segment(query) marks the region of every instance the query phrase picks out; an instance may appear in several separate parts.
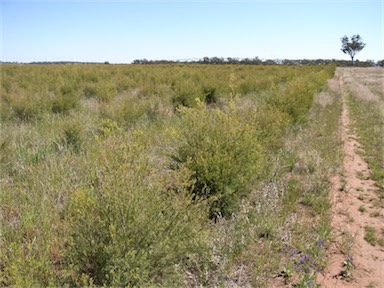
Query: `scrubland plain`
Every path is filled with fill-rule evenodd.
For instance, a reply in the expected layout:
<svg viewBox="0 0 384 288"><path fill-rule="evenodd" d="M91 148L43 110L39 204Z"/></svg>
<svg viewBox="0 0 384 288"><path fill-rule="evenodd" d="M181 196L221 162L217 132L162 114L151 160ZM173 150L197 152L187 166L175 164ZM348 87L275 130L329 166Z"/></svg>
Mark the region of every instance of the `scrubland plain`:
<svg viewBox="0 0 384 288"><path fill-rule="evenodd" d="M342 163L342 144L338 133L341 110L340 96L330 81L335 71L335 66L305 66L301 67L220 65L1 65L0 137L0 286L159 286L170 287L193 286L267 287L274 286L317 287L316 277L327 265L326 248L331 242L329 180Z"/></svg>

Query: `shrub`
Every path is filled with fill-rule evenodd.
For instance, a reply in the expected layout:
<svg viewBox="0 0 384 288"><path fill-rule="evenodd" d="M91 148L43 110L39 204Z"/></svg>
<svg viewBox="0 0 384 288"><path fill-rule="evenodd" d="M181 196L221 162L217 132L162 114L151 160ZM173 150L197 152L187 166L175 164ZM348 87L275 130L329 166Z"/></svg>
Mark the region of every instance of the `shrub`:
<svg viewBox="0 0 384 288"><path fill-rule="evenodd" d="M91 174L96 177L90 186L80 187L74 191L70 197L65 215L68 226L70 239L66 257L70 267L75 267L75 273L70 280L71 285L88 285L92 283L98 285L117 286L182 285L180 274L185 268L200 269L194 262L201 263L203 255L207 253L204 232L205 213L202 205L192 205L191 196L181 187L188 187L189 175L187 170L178 175L165 174L161 177L152 171L150 153L145 153L146 141L141 140L145 135L139 131L127 135L119 130L114 130L101 138L97 138L97 148L90 154L97 158L90 161ZM180 188L176 191L166 185L171 180Z"/></svg>
<svg viewBox="0 0 384 288"><path fill-rule="evenodd" d="M26 122L37 119L41 116L42 112L49 109L49 105L47 105L47 100L42 98L37 95L28 95L23 93L18 95L11 95L7 100L8 103L6 104L10 109L17 120L24 122Z"/></svg>
<svg viewBox="0 0 384 288"><path fill-rule="evenodd" d="M52 102L52 112L55 113L59 113L68 114L68 112L72 109L76 108L78 105L78 101L74 96L70 96L63 95L56 97Z"/></svg>
<svg viewBox="0 0 384 288"><path fill-rule="evenodd" d="M95 98L99 101L108 103L117 95L117 91L116 87L112 84L107 82L101 83L100 82L96 83L91 82L84 85L83 91L84 95L88 98Z"/></svg>
<svg viewBox="0 0 384 288"><path fill-rule="evenodd" d="M135 98L127 96L114 102L108 104L104 103L101 106L100 110L103 117L108 119L112 119L120 125L126 127L131 127L141 122L146 121L153 122L162 118L168 116L172 114L172 109L171 105L166 105L162 99L158 97L154 96L147 98Z"/></svg>
<svg viewBox="0 0 384 288"><path fill-rule="evenodd" d="M217 95L216 88L214 87L210 87L206 86L208 87L203 87L203 91L204 99L207 104L210 104L217 103Z"/></svg>
<svg viewBox="0 0 384 288"><path fill-rule="evenodd" d="M288 211L300 212L295 203L304 197L305 210L319 211L324 207L317 204L321 186L291 182L285 190L279 190L288 179L279 179L279 171L267 189L256 189L263 186L258 180L286 162L277 159L284 153L284 138L295 120L304 117L313 91L320 89L325 75L332 72L322 67L269 67L217 65L160 65L156 66L112 65L2 65L2 93L0 101L1 126L0 155L1 190L0 197L0 270L0 286L130 286L155 287L214 286L237 284L245 286L251 276L242 277L245 281L233 274L240 264L255 263L245 269L259 279L254 286L267 285L263 280L279 268L274 264L281 260L280 252L269 248L292 242L290 236L279 243L279 236L292 234L294 240L299 232L292 230L291 222ZM229 220L221 219L214 226L208 218L228 216L242 209ZM296 162L301 159L292 152L291 172L295 173ZM295 138L313 139L299 132ZM251 193L251 201L238 202ZM305 199L306 190L314 192ZM322 171L313 170L313 178ZM307 243L309 238L306 234L302 243ZM277 216L269 219L272 210ZM263 255L254 261L254 255Z"/></svg>
<svg viewBox="0 0 384 288"><path fill-rule="evenodd" d="M72 149L76 152L80 152L84 143L84 133L82 125L78 122L80 120L72 120L74 121L64 122L63 126L62 130L63 129L61 141L63 145L67 147Z"/></svg>
<svg viewBox="0 0 384 288"><path fill-rule="evenodd" d="M210 205L210 217L215 218L220 215L227 216L236 211L241 198L247 195L256 179L262 175L264 163L264 152L258 141L259 132L256 123L244 121L246 112L240 111L231 102L225 111L215 108L207 111L204 104L198 101L197 108L181 108L181 124L177 148L171 156L176 169L183 165L192 171L194 184L192 190L195 200L202 199L207 199Z"/></svg>

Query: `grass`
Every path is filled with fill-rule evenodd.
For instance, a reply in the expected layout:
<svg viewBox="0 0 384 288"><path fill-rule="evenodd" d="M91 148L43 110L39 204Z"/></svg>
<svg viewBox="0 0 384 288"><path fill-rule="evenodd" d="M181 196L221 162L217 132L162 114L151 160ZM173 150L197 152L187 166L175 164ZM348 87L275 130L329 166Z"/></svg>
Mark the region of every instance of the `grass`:
<svg viewBox="0 0 384 288"><path fill-rule="evenodd" d="M379 217L381 215L379 211L374 211L370 213L370 216L373 217Z"/></svg>
<svg viewBox="0 0 384 288"><path fill-rule="evenodd" d="M367 180L370 178L367 178L367 175L366 177L362 171L357 171L356 173L356 177L361 180Z"/></svg>
<svg viewBox="0 0 384 288"><path fill-rule="evenodd" d="M334 67L282 67L171 65L150 66L120 65L2 65L1 99L0 188L1 237L0 242L0 286L223 286L232 284L268 287L283 270L287 282L301 286L314 282L316 273L326 265L325 247L330 241L328 185L327 179L335 170L341 158L340 141L336 134L341 107L332 90L313 98L325 87L327 79L333 76ZM327 105L320 97L327 96Z"/></svg>
<svg viewBox="0 0 384 288"><path fill-rule="evenodd" d="M355 236L349 232L347 231L343 231L342 240L343 240L340 247L341 248L341 252L349 257L351 257L352 253L352 249L354 241Z"/></svg>
<svg viewBox="0 0 384 288"><path fill-rule="evenodd" d="M265 189L267 197L266 203L259 208L262 211L270 205L274 211L273 215L267 212L263 219L272 224L264 224L262 230L258 235L264 249L260 250L260 245L252 245L246 250L244 263L254 254L258 253L269 257L269 264L266 269L279 269L285 285L289 283L296 285L303 285L311 281L315 284L315 276L326 264L325 248L330 241L329 210L328 188L325 184L328 176L335 172L336 167L341 163L341 143L335 132L338 128L338 121L341 109L340 103L334 100L324 107L319 103L321 99L316 99L310 113L311 117L306 125L292 130L290 134L286 136L285 147L280 158L282 162L276 162L276 167L285 167L278 170L282 176L272 179ZM257 268L252 284L256 286L262 286L266 283L260 275L266 268L259 264L253 269ZM282 247L279 255L271 253L267 247ZM283 196L280 200L275 195L279 193ZM318 120L326 118L326 122ZM325 161L317 161L321 158Z"/></svg>
<svg viewBox="0 0 384 288"><path fill-rule="evenodd" d="M351 274L353 270L355 267L352 255L352 248L354 243L355 237L356 236L347 231L343 231L342 237L342 241L340 247L341 251L346 257L342 264L343 268L340 273L340 275L344 278L349 279L351 278Z"/></svg>
<svg viewBox="0 0 384 288"><path fill-rule="evenodd" d="M367 225L366 227L365 225L365 235L364 239L370 244L373 246L375 246L377 241L376 232L374 228L375 227L372 227Z"/></svg>
<svg viewBox="0 0 384 288"><path fill-rule="evenodd" d="M354 268L355 267L353 263L353 259L350 257L349 257L342 263L343 265L343 270L341 272L341 276L348 279L351 277L351 273Z"/></svg>
<svg viewBox="0 0 384 288"><path fill-rule="evenodd" d="M359 200L364 201L366 198L367 197L363 194L360 194L358 197Z"/></svg>
<svg viewBox="0 0 384 288"><path fill-rule="evenodd" d="M367 211L366 207L363 205L361 205L358 210L362 213L363 213Z"/></svg>
<svg viewBox="0 0 384 288"><path fill-rule="evenodd" d="M346 179L344 175L342 175L341 178L341 184L340 191L348 192L347 191L347 183Z"/></svg>
<svg viewBox="0 0 384 288"><path fill-rule="evenodd" d="M382 136L384 133L384 115L382 112L382 104L375 104L372 102L352 94L350 94L348 102L350 109L351 118L353 121L353 126L359 136L359 141L363 144L365 152L363 156L367 162L371 171L371 177L375 182L375 184L379 187L381 191L384 189L384 161L383 154L384 140ZM360 172L357 176L360 179L366 179Z"/></svg>

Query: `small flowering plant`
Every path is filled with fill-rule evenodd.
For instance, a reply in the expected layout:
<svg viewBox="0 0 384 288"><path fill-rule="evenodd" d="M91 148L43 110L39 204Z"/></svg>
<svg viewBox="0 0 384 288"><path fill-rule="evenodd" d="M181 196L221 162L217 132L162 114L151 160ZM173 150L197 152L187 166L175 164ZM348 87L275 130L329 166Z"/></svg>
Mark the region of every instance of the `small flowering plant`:
<svg viewBox="0 0 384 288"><path fill-rule="evenodd" d="M300 281L293 286L296 287L320 287L314 280L316 273L320 272L320 267L316 260L308 254L296 249L290 249L288 253L293 267L296 273L300 274Z"/></svg>
<svg viewBox="0 0 384 288"><path fill-rule="evenodd" d="M301 287L305 288L309 287L314 288L320 287L321 286L314 281L314 280L303 279L298 283L293 286L296 287Z"/></svg>
<svg viewBox="0 0 384 288"><path fill-rule="evenodd" d="M321 270L319 270L317 262L311 257L307 254L295 249L291 249L289 252L291 258L295 268L296 272L302 272L309 273L310 271L314 271L318 272Z"/></svg>

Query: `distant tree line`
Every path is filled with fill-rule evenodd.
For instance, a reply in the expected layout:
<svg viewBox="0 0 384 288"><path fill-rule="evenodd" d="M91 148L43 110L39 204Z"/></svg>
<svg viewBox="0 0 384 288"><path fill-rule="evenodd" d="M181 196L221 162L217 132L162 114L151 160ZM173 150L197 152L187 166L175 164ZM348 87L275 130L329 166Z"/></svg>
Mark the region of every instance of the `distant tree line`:
<svg viewBox="0 0 384 288"><path fill-rule="evenodd" d="M235 58L227 57L229 58L217 57L204 57L203 59L193 60L157 60L137 59L132 62L132 64L175 64L179 63L186 64L232 64L255 65L292 65L296 66L309 65L322 65L335 64L338 66L353 66L353 62L348 60L324 59L318 59L314 60L308 59L298 59L294 60L288 59L272 59L262 60L258 57L252 58ZM380 60L376 62L372 60L363 61L355 60L355 66L362 67L383 66L384 60Z"/></svg>
<svg viewBox="0 0 384 288"><path fill-rule="evenodd" d="M308 59L298 59L294 60L290 59L272 59L262 60L258 57L252 58L235 58L227 57L229 58L217 57L205 57L201 59L175 60L157 60L137 59L132 62L132 64L217 64L231 64L254 65L291 65L295 66L312 65L322 65L335 64L338 66L345 67L349 66L368 67L379 66L384 67L384 59L376 62L372 60L362 61L357 60L353 62L348 60L324 59L318 59L314 60ZM106 64L111 64L107 61L103 62L87 62L65 61L47 61L23 63L24 62L5 62L1 61L0 64L71 64L83 65Z"/></svg>
<svg viewBox="0 0 384 288"><path fill-rule="evenodd" d="M72 61L42 61L26 62L3 62L3 60L0 64L28 64L43 65L50 64L54 65L55 64L59 64L63 65L68 64L68 65L73 64L80 65L78 64L85 65L104 64L109 64L109 62L108 61L102 62L90 62Z"/></svg>

